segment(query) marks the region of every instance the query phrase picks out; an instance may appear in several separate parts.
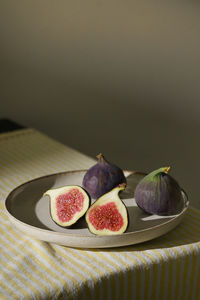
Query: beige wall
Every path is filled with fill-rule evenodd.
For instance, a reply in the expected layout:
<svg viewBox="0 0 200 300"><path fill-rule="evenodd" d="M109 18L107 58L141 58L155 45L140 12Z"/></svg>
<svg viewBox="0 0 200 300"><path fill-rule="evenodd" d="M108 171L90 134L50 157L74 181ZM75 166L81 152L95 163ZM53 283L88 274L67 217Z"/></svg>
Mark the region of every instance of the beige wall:
<svg viewBox="0 0 200 300"><path fill-rule="evenodd" d="M107 158L125 168L149 171L163 165L171 165L173 174L188 192L192 203L200 207L198 171L200 167L199 159L200 147L199 137L200 119L200 6L198 1L153 1L149 0L127 1L97 1L79 0L67 1L0 0L0 83L0 98L1 104L0 117L9 117L23 124L37 128L47 133L51 136L89 155L95 156L100 150Z"/></svg>

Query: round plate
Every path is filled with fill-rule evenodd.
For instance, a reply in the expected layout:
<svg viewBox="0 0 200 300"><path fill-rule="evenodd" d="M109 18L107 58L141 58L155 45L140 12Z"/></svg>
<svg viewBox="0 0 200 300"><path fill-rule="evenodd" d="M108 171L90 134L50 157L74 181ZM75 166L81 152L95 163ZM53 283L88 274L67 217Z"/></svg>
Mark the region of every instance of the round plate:
<svg viewBox="0 0 200 300"><path fill-rule="evenodd" d="M44 176L27 182L14 189L8 196L5 203L7 213L12 224L25 233L37 239L71 247L86 248L97 248L116 247L135 244L153 239L162 235L170 231L180 223L185 214L189 204L186 194L182 192L183 195L184 207L180 214L171 216L166 216L148 215L138 208L133 197L135 188L139 181L144 177L144 173L132 171L124 171L127 181L127 186L125 190L120 193L120 197L126 206L128 211L129 220L129 224L126 232L120 235L98 236L89 232L84 216L76 224L69 228L63 228L54 223L50 216L49 205L49 197L42 194L49 189L60 187L64 185L82 185L82 180L86 170L79 171L71 171Z"/></svg>

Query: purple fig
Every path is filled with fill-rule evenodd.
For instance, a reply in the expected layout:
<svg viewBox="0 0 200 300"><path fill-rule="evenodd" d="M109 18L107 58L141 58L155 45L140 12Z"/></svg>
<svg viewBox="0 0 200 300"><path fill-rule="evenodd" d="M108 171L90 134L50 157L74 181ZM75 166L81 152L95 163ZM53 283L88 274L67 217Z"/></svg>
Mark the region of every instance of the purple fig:
<svg viewBox="0 0 200 300"><path fill-rule="evenodd" d="M150 214L165 215L173 215L178 213L182 210L183 206L183 199L181 189L177 181L173 177L168 174L170 167L164 167L154 171L147 175L140 181L136 187L134 195L136 203L141 209Z"/></svg>
<svg viewBox="0 0 200 300"><path fill-rule="evenodd" d="M87 171L83 179L83 181L82 185L92 198L96 199L100 197L104 194L110 191L115 187L122 183L126 183L126 179L122 170L118 167L110 163L104 158L102 154L99 154L98 156L97 154L98 162Z"/></svg>

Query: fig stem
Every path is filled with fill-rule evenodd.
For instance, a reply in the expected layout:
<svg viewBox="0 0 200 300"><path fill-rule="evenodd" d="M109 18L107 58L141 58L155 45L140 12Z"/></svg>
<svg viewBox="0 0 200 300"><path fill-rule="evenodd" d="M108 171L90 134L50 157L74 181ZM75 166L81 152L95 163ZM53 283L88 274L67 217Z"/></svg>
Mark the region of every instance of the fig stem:
<svg viewBox="0 0 200 300"><path fill-rule="evenodd" d="M149 174L156 175L162 173L168 173L170 169L169 165L168 167L162 167L156 170Z"/></svg>
<svg viewBox="0 0 200 300"><path fill-rule="evenodd" d="M104 157L102 153L100 153L96 156L97 158L100 163L104 162Z"/></svg>
<svg viewBox="0 0 200 300"><path fill-rule="evenodd" d="M169 166L170 167L165 167L167 168L163 171L166 173L168 173L170 171L171 167Z"/></svg>
<svg viewBox="0 0 200 300"><path fill-rule="evenodd" d="M158 169L153 171L144 177L144 180L148 180L147 181L156 179L156 178L159 174L164 173L168 174L168 173L170 169L169 165L168 167L162 167Z"/></svg>

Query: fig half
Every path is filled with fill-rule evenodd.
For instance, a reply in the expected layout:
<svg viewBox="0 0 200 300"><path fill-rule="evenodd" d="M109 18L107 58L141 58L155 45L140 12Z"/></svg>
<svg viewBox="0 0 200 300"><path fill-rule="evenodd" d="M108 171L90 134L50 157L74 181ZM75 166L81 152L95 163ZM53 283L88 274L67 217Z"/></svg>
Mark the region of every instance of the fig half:
<svg viewBox="0 0 200 300"><path fill-rule="evenodd" d="M182 192L180 187L177 181L173 177L168 174L170 167L162 167L152 172L147 175L140 181L136 187L134 195L136 203L141 209L150 214L165 215L171 215L178 214L182 210L184 202L183 201Z"/></svg>
<svg viewBox="0 0 200 300"><path fill-rule="evenodd" d="M104 194L108 192L118 185L122 183L126 183L126 179L123 172L118 166L114 165L107 161L101 153L96 157L98 158L98 162L87 171L83 179L83 181L82 185L92 198L96 199L100 197Z"/></svg>
<svg viewBox="0 0 200 300"><path fill-rule="evenodd" d="M94 202L88 210L85 216L88 227L91 232L97 235L113 235L122 234L126 230L128 223L128 218L127 211L126 207L119 197L119 192L125 189L126 184L121 184L113 189L109 192L105 194Z"/></svg>
<svg viewBox="0 0 200 300"><path fill-rule="evenodd" d="M50 198L50 213L52 218L55 223L63 227L67 227L77 222L86 212L89 206L90 200L88 195L81 187L74 185L70 186L65 186L55 189L51 189L45 192L44 195L48 195Z"/></svg>

